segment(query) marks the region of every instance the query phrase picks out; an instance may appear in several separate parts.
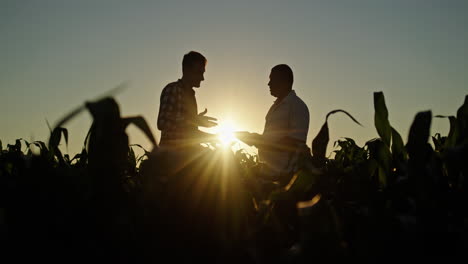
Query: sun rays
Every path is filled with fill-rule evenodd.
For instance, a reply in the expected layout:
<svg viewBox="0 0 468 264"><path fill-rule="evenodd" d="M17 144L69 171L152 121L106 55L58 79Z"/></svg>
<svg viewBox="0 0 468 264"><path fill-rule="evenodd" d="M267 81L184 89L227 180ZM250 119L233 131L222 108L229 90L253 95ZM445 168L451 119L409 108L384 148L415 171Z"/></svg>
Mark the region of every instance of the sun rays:
<svg viewBox="0 0 468 264"><path fill-rule="evenodd" d="M236 131L235 125L232 121L228 120L218 125L218 126L215 132L217 135L219 140L224 147L226 147L232 145L232 143L236 142L237 140L234 135L234 131Z"/></svg>

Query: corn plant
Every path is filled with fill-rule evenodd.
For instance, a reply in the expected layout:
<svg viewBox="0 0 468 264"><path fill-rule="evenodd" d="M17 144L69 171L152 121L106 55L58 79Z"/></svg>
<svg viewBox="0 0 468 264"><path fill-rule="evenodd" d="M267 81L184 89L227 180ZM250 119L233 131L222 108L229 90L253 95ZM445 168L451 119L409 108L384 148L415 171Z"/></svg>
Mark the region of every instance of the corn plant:
<svg viewBox="0 0 468 264"><path fill-rule="evenodd" d="M448 120L450 127L448 135L429 134L433 115L431 111L422 111L416 114L405 141L392 126L383 93L378 91L374 95L374 125L379 137L369 140L361 147L350 137L341 138L334 142L334 158L326 157L326 150L329 142L328 117L341 111L358 124L355 118L344 110L334 110L326 115L324 124L310 145L300 149L295 172L286 183L272 184L258 191L252 171L259 161L241 150L234 153L217 148L216 144L202 145L180 153L172 153L160 149L143 117L121 117L118 103L109 95L84 103L60 119L51 130L48 142L19 139L10 145L0 141L0 239L5 244L6 254L21 260L31 256L56 260L72 255L82 262L91 259L125 262L155 262L166 256L175 262L189 259L209 262L302 263L319 260L338 261L350 260L363 261L387 257L414 256L425 260L435 256L460 255L468 246L466 238L468 213L465 206L468 200L466 179L468 172L468 95L455 115L434 117ZM62 142L67 146L70 134L65 126L81 111L89 111L94 118L81 152L72 156L62 153ZM130 145L125 131L129 124L135 124L152 142L153 148L149 151L136 144ZM144 151L140 157L135 154L137 148ZM54 247L54 254L46 254Z"/></svg>

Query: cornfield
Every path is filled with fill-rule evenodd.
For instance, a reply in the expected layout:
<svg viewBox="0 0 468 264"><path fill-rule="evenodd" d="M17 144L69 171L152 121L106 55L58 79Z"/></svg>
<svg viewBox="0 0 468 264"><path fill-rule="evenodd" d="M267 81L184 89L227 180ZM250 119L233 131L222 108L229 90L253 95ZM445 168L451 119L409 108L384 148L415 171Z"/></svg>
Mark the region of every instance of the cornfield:
<svg viewBox="0 0 468 264"><path fill-rule="evenodd" d="M383 93L374 92L375 126L379 137L368 141L361 148L349 137L334 142L334 159L326 157L326 149L329 143L328 116L341 112L356 120L344 110L329 112L320 131L313 140L310 148L306 146L300 151L297 172L284 182L265 182L255 179L252 172L258 164L256 157L241 151L227 151L212 145L201 145L176 156L161 152L143 117L121 117L117 102L110 97L86 103L66 116L52 129L48 142L17 140L14 144L0 145L0 224L1 258L20 261L43 260L50 262L100 261L124 263L141 263L195 261L214 263L306 263L319 260L332 261L372 261L413 258L428 260L434 257L465 257L468 247L468 95L454 116L434 116L447 119L451 126L448 135L430 135L431 111L416 113L406 143L390 123ZM82 110L90 111L93 121L81 152L72 157L60 151L61 142L68 143L68 130L63 126ZM143 131L154 145L150 152L137 145L130 145L125 130L129 124L134 124ZM134 148L141 148L145 153L139 157L135 154Z"/></svg>

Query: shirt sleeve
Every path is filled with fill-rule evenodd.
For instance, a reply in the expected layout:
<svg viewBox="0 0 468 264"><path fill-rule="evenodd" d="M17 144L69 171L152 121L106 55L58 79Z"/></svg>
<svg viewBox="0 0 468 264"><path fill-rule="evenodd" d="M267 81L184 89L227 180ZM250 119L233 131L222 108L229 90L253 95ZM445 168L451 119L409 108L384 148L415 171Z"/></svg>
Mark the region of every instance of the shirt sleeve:
<svg viewBox="0 0 468 264"><path fill-rule="evenodd" d="M309 126L309 112L308 108L304 102L300 104L294 104L292 105L290 121L289 137L305 142L306 143Z"/></svg>
<svg viewBox="0 0 468 264"><path fill-rule="evenodd" d="M163 89L160 100L160 107L158 116L157 125L158 129L162 131L165 130L173 130L177 128L178 124L184 121L182 113L181 104L181 95L177 87L167 87Z"/></svg>

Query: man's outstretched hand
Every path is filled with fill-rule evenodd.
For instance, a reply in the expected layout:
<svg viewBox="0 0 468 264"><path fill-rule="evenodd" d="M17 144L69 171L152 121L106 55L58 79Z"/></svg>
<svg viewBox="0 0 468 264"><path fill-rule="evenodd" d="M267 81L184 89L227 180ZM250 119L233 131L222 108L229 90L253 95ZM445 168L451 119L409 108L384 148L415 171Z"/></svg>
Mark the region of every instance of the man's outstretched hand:
<svg viewBox="0 0 468 264"><path fill-rule="evenodd" d="M250 146L254 146L258 145L261 141L261 135L256 133L252 133L245 131L236 131L238 132L234 132L234 136L241 141L245 143Z"/></svg>
<svg viewBox="0 0 468 264"><path fill-rule="evenodd" d="M217 121L217 119L213 117L205 116L206 112L207 114L207 110L205 107L205 110L201 113L197 115L197 124L198 126L207 127L213 127L217 125L217 123L212 121Z"/></svg>

